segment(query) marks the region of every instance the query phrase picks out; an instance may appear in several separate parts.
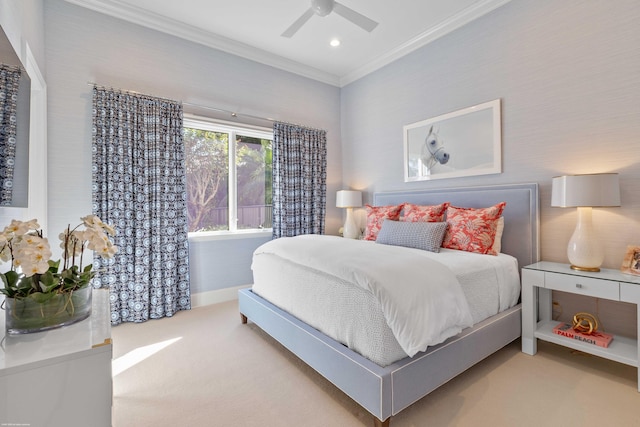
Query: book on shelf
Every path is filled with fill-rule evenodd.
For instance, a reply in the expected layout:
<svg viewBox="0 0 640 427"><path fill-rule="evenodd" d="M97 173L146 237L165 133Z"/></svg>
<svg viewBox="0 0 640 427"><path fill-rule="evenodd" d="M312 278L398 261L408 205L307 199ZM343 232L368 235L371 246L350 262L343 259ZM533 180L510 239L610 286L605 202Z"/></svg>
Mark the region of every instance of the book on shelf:
<svg viewBox="0 0 640 427"><path fill-rule="evenodd" d="M594 332L591 334L585 334L574 330L571 324L565 323L561 323L553 328L553 333L587 343L607 348L613 339L613 335L598 331Z"/></svg>

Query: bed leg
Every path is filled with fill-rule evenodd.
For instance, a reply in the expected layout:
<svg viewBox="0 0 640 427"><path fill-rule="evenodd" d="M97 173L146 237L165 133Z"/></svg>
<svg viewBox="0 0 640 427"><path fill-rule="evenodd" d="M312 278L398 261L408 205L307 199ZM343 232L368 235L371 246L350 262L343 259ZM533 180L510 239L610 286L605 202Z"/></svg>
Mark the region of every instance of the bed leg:
<svg viewBox="0 0 640 427"><path fill-rule="evenodd" d="M244 314L240 313L241 320L242 324L247 324L248 320L248 319Z"/></svg>
<svg viewBox="0 0 640 427"><path fill-rule="evenodd" d="M390 421L391 417L388 417L386 420L382 421L378 419L378 418L374 416L374 427L390 427Z"/></svg>

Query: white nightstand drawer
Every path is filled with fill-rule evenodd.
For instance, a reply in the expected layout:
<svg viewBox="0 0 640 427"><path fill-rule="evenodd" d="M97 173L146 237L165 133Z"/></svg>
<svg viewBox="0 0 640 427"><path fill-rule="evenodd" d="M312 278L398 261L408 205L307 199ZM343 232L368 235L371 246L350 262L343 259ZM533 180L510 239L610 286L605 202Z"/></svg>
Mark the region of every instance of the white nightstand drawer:
<svg viewBox="0 0 640 427"><path fill-rule="evenodd" d="M606 280L563 274L545 272L545 288L589 296L614 300L620 300L619 282Z"/></svg>
<svg viewBox="0 0 640 427"><path fill-rule="evenodd" d="M640 285L636 284L626 283L620 283L620 300L622 301L635 303L640 305Z"/></svg>

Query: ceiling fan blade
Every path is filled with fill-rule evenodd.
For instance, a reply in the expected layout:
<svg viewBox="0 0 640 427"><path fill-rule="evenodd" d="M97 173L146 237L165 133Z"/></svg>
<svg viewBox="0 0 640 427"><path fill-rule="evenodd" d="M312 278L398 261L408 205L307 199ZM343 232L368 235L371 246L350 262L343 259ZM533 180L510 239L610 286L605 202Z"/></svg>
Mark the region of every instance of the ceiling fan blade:
<svg viewBox="0 0 640 427"><path fill-rule="evenodd" d="M378 24L378 23L359 13L341 4L336 2L333 11L358 26L369 32L371 32Z"/></svg>
<svg viewBox="0 0 640 427"><path fill-rule="evenodd" d="M287 29L280 36L290 38L295 34L314 14L313 10L310 8Z"/></svg>

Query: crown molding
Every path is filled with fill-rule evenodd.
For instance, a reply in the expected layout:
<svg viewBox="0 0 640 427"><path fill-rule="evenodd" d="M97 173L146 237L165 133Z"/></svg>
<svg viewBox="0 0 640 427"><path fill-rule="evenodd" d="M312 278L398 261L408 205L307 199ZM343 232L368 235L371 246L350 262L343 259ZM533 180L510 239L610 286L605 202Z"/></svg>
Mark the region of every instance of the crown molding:
<svg viewBox="0 0 640 427"><path fill-rule="evenodd" d="M146 10L115 0L64 0L70 3L158 31L162 32L212 48L289 72L334 86L339 86L339 76L325 72L251 46L180 22Z"/></svg>
<svg viewBox="0 0 640 427"><path fill-rule="evenodd" d="M512 0L482 0L463 10L444 21L359 68L343 76L338 76L268 52L251 46L180 22L117 0L64 0L70 3L121 19L231 54L334 86L343 87L381 68L455 30L491 11L511 1Z"/></svg>

